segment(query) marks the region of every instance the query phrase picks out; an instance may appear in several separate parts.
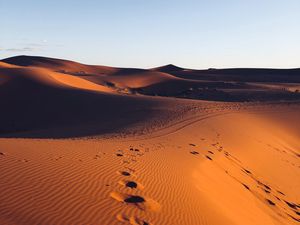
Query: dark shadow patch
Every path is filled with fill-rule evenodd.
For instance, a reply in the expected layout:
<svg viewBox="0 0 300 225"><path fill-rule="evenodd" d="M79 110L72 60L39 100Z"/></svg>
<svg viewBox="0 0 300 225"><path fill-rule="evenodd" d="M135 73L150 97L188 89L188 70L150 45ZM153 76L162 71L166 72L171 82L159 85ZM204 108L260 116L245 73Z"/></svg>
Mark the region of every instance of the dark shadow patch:
<svg viewBox="0 0 300 225"><path fill-rule="evenodd" d="M190 153L196 155L200 153L196 151L191 151Z"/></svg>
<svg viewBox="0 0 300 225"><path fill-rule="evenodd" d="M246 172L248 174L252 174L251 171L247 170L248 169L243 169L245 173Z"/></svg>
<svg viewBox="0 0 300 225"><path fill-rule="evenodd" d="M298 207L295 203L290 203L292 202L285 201L286 204L291 208L296 210Z"/></svg>
<svg viewBox="0 0 300 225"><path fill-rule="evenodd" d="M300 219L298 219L293 216L289 214L286 214L289 216L294 220L298 222L300 222Z"/></svg>
<svg viewBox="0 0 300 225"><path fill-rule="evenodd" d="M242 183L243 186L248 190L250 190L249 186L245 184Z"/></svg>
<svg viewBox="0 0 300 225"><path fill-rule="evenodd" d="M135 195L133 195L129 197L124 200L124 202L128 203L132 203L136 204L137 203L141 203L145 202L145 199L143 197Z"/></svg>
<svg viewBox="0 0 300 225"><path fill-rule="evenodd" d="M272 201L268 199L265 200L269 203L267 204L269 204L273 206L277 205Z"/></svg>
<svg viewBox="0 0 300 225"><path fill-rule="evenodd" d="M125 171L120 171L120 174L124 176L130 176L131 174L129 172Z"/></svg>
<svg viewBox="0 0 300 225"><path fill-rule="evenodd" d="M133 181L128 181L127 183L126 181L126 185L125 183L126 187L133 188L131 189L137 188L137 183Z"/></svg>
<svg viewBox="0 0 300 225"><path fill-rule="evenodd" d="M212 158L206 155L206 158L212 161Z"/></svg>

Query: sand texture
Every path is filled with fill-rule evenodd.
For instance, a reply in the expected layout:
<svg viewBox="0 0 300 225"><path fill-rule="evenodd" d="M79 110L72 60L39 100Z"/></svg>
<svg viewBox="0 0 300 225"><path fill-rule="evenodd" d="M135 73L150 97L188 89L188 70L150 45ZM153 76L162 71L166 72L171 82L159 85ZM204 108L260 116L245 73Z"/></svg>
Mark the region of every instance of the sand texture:
<svg viewBox="0 0 300 225"><path fill-rule="evenodd" d="M260 70L242 72L255 74L247 81L236 71L205 71L192 71L171 65L147 70L137 69L127 69L85 65L65 60L23 56L3 60L0 64L0 96L1 100L0 137L0 225L38 225L42 224L103 225L119 224L146 225L283 225L300 224L300 104L297 89L300 76L293 74L288 82L280 81L283 75L277 71L273 72L273 82L269 81L269 71L262 82L258 82ZM208 87L199 95L200 87Z"/></svg>

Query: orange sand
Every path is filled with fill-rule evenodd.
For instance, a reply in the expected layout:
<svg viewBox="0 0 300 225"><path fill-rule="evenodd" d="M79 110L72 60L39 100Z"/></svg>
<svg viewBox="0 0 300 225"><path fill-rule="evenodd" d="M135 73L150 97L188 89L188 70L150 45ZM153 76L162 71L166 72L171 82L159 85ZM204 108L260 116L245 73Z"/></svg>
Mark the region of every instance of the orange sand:
<svg viewBox="0 0 300 225"><path fill-rule="evenodd" d="M46 224L63 225L70 224L109 225L113 224L232 225L264 225L299 224L300 220L300 107L299 103L227 103L169 98L138 96L127 96L91 80L64 73L56 72L48 68L35 67L11 66L0 63L0 97L11 98L16 104L20 104L27 99L27 105L32 111L25 108L27 123L22 120L22 113L11 110L13 106L8 104L3 110L2 123L6 126L0 139L0 224L6 225L15 224ZM59 102L58 113L63 124L55 117L39 117L34 111L40 112L44 109L50 110L55 106L54 102ZM47 104L28 101L35 96L35 89L48 98ZM8 120L18 121L15 129L9 130L10 124L4 122ZM75 97L79 107L66 104ZM134 85L144 81L129 80L129 74L126 79ZM23 96L11 95L18 92L23 91ZM61 137L67 138L53 139L53 133ZM68 98L67 102L59 101L64 97ZM169 81L174 78L163 75ZM157 73L153 79L159 81ZM57 98L53 93L60 93ZM86 108L80 108L84 103ZM113 128L103 131L107 127Z"/></svg>

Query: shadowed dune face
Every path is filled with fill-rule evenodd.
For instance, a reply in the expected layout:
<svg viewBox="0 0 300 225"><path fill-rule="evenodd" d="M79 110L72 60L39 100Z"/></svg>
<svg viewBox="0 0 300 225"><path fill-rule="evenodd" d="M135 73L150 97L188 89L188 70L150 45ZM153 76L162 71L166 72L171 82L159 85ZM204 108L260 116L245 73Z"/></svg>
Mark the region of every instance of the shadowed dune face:
<svg viewBox="0 0 300 225"><path fill-rule="evenodd" d="M167 73L171 73L174 72L172 73L181 72L185 70L185 69L178 67L172 64L170 64L160 67L154 68L151 70L158 71Z"/></svg>
<svg viewBox="0 0 300 225"><path fill-rule="evenodd" d="M159 104L150 99L127 96L116 95L106 87L103 87L85 80L80 81L80 78L74 77L65 77L70 75L54 73L46 69L16 68L0 68L0 84L1 110L1 126L0 131L1 135L15 136L54 137L83 136L95 134L99 134L117 129L129 124L138 122L151 116L156 111L150 109Z"/></svg>
<svg viewBox="0 0 300 225"><path fill-rule="evenodd" d="M167 66L160 68L155 68L154 70L166 72L178 77L183 78L197 80L225 81L248 82L263 82L286 83L300 83L300 69L264 69L246 68L224 69L213 69L203 70L181 69L172 69Z"/></svg>

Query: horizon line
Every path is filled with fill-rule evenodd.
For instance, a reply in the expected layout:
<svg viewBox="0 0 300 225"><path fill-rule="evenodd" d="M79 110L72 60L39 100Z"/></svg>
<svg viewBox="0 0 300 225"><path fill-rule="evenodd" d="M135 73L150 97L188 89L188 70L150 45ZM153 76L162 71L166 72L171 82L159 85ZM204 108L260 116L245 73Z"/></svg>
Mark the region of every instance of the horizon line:
<svg viewBox="0 0 300 225"><path fill-rule="evenodd" d="M89 66L102 66L114 68L142 69L148 70L153 69L164 68L162 67L173 66L179 68L183 70L221 70L240 69L251 69L280 70L291 70L300 69L300 67L291 67L287 68L283 67L218 67L198 68L190 68L178 66L175 64L171 63L153 67L148 68L140 67L129 67L115 66L100 64L95 64L83 63L79 61L70 59L51 57L40 55L26 55L22 54L20 55L16 55L0 59L2 62L7 59L19 57L27 57L46 58L51 59L68 61L77 63Z"/></svg>

